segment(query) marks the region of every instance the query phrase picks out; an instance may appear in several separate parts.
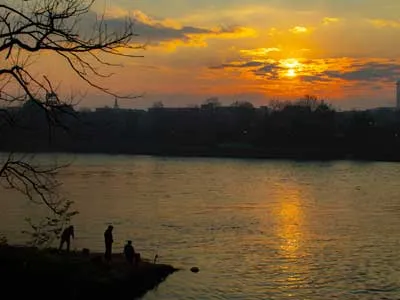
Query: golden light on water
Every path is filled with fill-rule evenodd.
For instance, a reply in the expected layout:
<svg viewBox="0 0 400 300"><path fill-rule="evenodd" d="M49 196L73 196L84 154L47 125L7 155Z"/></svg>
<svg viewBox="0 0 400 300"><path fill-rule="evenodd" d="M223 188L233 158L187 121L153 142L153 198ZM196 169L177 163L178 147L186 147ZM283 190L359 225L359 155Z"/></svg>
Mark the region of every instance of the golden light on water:
<svg viewBox="0 0 400 300"><path fill-rule="evenodd" d="M293 184L287 184L283 186L279 186L275 193L276 206L273 212L273 217L276 222L276 228L275 233L279 243L277 248L279 255L283 260L279 267L280 271L286 278L285 283L288 293L299 284L303 284L306 277L309 272L309 268L307 264L302 263L302 257L304 257L306 251L304 246L306 242L304 239L307 234L304 224L304 213L303 209L304 201L302 188L298 187Z"/></svg>
<svg viewBox="0 0 400 300"><path fill-rule="evenodd" d="M277 216L280 225L277 234L282 240L280 247L285 256L291 256L299 249L299 245L301 242L302 233L301 229L302 221L302 212L300 206L298 195L292 193L289 198L282 201L280 205L280 209Z"/></svg>

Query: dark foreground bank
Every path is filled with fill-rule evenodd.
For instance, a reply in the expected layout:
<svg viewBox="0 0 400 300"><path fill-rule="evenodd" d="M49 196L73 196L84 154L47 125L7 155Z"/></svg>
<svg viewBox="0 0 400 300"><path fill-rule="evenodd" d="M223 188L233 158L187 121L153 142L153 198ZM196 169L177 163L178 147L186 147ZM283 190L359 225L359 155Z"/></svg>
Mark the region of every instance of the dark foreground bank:
<svg viewBox="0 0 400 300"><path fill-rule="evenodd" d="M133 267L127 264L122 255L118 254L114 255L112 263L108 264L103 261L101 254L95 254L85 255L81 253L73 252L68 254L64 253L58 253L53 249L40 250L36 248L8 246L0 246L0 263L2 274L2 295L17 299L24 297L31 299L101 299L134 299L142 297L146 292L155 288L177 269L169 265L156 264L146 261L141 261L137 267Z"/></svg>

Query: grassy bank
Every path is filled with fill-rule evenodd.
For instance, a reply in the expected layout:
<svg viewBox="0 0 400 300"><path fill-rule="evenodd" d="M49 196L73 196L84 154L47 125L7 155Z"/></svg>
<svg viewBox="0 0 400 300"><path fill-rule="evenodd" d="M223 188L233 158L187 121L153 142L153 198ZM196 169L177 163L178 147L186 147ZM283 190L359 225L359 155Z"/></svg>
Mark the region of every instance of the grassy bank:
<svg viewBox="0 0 400 300"><path fill-rule="evenodd" d="M53 249L40 250L36 248L8 246L0 246L0 263L2 274L2 294L7 295L11 298L29 297L29 299L37 298L46 299L116 299L133 299L141 297L148 291L153 289L177 269L169 265L156 264L146 261L141 261L137 267L133 267L127 264L123 256L119 254L114 255L111 263L104 262L101 253L94 253L87 255L75 252L67 253L58 253Z"/></svg>

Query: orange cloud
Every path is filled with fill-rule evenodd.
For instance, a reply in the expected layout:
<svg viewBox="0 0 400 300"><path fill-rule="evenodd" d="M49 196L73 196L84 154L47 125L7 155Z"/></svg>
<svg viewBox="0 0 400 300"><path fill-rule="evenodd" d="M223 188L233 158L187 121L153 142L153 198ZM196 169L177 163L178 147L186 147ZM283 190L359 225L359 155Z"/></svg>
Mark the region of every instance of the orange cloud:
<svg viewBox="0 0 400 300"><path fill-rule="evenodd" d="M168 51L172 51L176 50L176 48L181 46L186 47L207 47L207 40L214 39L237 39L253 37L257 37L257 31L251 28L243 27L233 27L231 28L214 28L207 31L207 30L201 33L186 33L184 39L175 39L167 41L163 41L159 43L159 47L160 46Z"/></svg>
<svg viewBox="0 0 400 300"><path fill-rule="evenodd" d="M180 28L181 30L183 26L178 21L171 19L167 19L157 20L147 15L143 12L139 10L134 10L133 13L133 18L137 21L147 25L154 26L159 26L171 28L179 30Z"/></svg>
<svg viewBox="0 0 400 300"><path fill-rule="evenodd" d="M342 82L368 82L372 83L381 82L395 82L397 78L400 78L400 61L395 61L387 59L357 59L344 57L340 58L313 59L295 58L286 58L278 59L266 58L262 60L257 57L252 58L243 56L242 60L211 67L215 70L223 70L227 72L239 70L243 73L247 73L247 77L270 81L275 81L280 83L286 80L293 80L307 84L324 84Z"/></svg>
<svg viewBox="0 0 400 300"><path fill-rule="evenodd" d="M275 47L272 47L268 48L261 48L246 50L240 50L240 53L246 56L257 57L264 57L268 54L272 52L279 52L282 50L279 48Z"/></svg>
<svg viewBox="0 0 400 300"><path fill-rule="evenodd" d="M172 51L181 46L188 47L203 47L207 46L207 40L214 39L238 39L258 36L258 32L253 28L241 26L209 27L201 27L189 25L183 25L177 21L169 19L156 19L139 10L133 10L129 12L124 11L114 7L106 12L106 22L108 27L113 30L117 30L121 28L125 25L125 18L129 14L134 23L136 32L139 34L136 40L145 44L150 47L162 47L169 51Z"/></svg>
<svg viewBox="0 0 400 300"><path fill-rule="evenodd" d="M392 28L400 28L400 21L389 20L381 19L371 19L373 20L369 20L369 23L373 25L374 27L381 28L389 27Z"/></svg>
<svg viewBox="0 0 400 300"><path fill-rule="evenodd" d="M340 20L339 18L329 17L325 17L322 22L324 26L325 25L329 25L330 24L339 22Z"/></svg>
<svg viewBox="0 0 400 300"><path fill-rule="evenodd" d="M144 13L143 11L135 9L133 10L127 10L120 7L115 6L111 6L105 11L104 15L106 19L123 19L129 17L137 22L148 25L153 26L161 26L168 27L176 29L181 29L182 25L178 21L171 19L164 19L158 20Z"/></svg>
<svg viewBox="0 0 400 300"><path fill-rule="evenodd" d="M288 30L291 32L295 34L297 34L306 33L310 31L308 28L301 26L296 26Z"/></svg>

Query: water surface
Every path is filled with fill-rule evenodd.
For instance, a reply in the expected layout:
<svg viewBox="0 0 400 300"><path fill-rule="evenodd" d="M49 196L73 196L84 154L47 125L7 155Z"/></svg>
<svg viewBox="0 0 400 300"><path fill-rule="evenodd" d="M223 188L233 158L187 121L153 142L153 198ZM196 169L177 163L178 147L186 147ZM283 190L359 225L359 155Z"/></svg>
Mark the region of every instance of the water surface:
<svg viewBox="0 0 400 300"><path fill-rule="evenodd" d="M44 156L39 158L49 162L55 159L72 162L71 166L62 171L63 193L75 203L75 208L81 212L74 220L77 238L73 244L73 248L87 247L93 250L103 251L102 235L108 223L114 224L115 251L121 251L125 240L132 239L136 249L146 257L152 257L158 252L159 260L186 269L171 276L156 291L148 293L143 299L311 299L400 299L400 181L400 164L392 163L328 162L310 162L190 158L157 158L141 156L71 155ZM38 210L17 193L1 190L0 215L0 227L11 241L21 243L27 238L20 233L24 226L25 215L38 216ZM201 273L195 274L187 271L191 266L198 266Z"/></svg>

